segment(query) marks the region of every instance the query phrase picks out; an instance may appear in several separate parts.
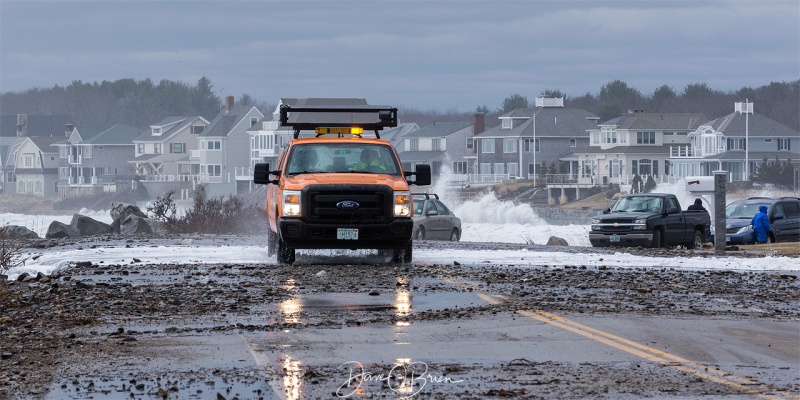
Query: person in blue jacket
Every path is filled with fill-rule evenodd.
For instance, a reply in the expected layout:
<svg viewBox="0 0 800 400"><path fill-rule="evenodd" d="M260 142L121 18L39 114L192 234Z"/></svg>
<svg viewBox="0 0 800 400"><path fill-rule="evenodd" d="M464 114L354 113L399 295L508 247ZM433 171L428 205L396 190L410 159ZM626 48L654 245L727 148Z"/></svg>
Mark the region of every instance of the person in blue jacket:
<svg viewBox="0 0 800 400"><path fill-rule="evenodd" d="M757 244L758 243L767 243L767 234L770 229L770 225L769 218L767 212L768 207L765 205L761 205L759 208L759 212L754 216L752 220L752 224Z"/></svg>

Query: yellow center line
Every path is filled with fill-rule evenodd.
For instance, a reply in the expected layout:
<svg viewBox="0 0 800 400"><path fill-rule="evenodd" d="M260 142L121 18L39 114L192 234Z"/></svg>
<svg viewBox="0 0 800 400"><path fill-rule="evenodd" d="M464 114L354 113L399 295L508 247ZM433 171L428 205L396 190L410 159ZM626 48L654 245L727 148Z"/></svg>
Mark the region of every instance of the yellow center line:
<svg viewBox="0 0 800 400"><path fill-rule="evenodd" d="M653 348L616 335L587 326L551 313L539 310L534 311L516 310L519 314L577 334L653 362L717 383L732 387L740 391L768 399L800 399L800 395L786 392L763 383L722 371L709 370L707 366L658 349ZM475 292L477 296L488 303L495 305L506 301L505 296L498 294ZM449 277L441 277L447 282L463 290L476 289L474 285L458 281Z"/></svg>

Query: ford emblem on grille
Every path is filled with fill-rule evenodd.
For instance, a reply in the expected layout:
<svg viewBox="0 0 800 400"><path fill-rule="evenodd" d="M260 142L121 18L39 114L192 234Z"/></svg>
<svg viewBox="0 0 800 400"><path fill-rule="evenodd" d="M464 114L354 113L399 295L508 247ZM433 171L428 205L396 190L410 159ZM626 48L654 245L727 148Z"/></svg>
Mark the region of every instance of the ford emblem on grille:
<svg viewBox="0 0 800 400"><path fill-rule="evenodd" d="M355 201L349 200L344 200L342 201L341 201L336 204L337 208L338 208L342 210L354 210L359 208L360 204Z"/></svg>

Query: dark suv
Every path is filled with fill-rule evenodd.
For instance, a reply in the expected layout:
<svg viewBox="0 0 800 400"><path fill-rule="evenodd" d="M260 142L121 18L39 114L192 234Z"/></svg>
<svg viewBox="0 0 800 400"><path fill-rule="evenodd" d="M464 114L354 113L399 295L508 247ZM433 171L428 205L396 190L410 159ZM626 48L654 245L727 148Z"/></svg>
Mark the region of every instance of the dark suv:
<svg viewBox="0 0 800 400"><path fill-rule="evenodd" d="M800 198L792 197L773 198L759 197L753 197L748 199L734 201L726 206L726 243L731 244L749 244L756 243L751 222L754 215L758 212L759 206L764 205L768 207L767 213L770 220L771 228L767 238L768 242L779 242L800 241Z"/></svg>

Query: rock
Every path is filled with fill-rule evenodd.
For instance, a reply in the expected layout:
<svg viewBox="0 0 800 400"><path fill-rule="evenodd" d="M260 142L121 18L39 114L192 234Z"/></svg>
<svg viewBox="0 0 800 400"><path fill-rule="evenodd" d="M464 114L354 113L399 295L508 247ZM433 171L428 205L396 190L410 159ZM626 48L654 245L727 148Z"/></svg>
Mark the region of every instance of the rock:
<svg viewBox="0 0 800 400"><path fill-rule="evenodd" d="M26 227L14 225L8 225L4 227L5 231L5 237L8 239L37 239L41 238L37 234Z"/></svg>
<svg viewBox="0 0 800 400"><path fill-rule="evenodd" d="M90 217L79 214L74 214L70 225L76 228L79 232L81 236L93 236L113 233L111 225L98 221Z"/></svg>
<svg viewBox="0 0 800 400"><path fill-rule="evenodd" d="M122 221L119 226L119 231L120 235L126 236L143 234L153 235L153 230L149 223L147 218L145 218L135 215L131 214Z"/></svg>
<svg viewBox="0 0 800 400"><path fill-rule="evenodd" d="M113 220L118 220L123 221L127 218L132 215L136 216L140 218L147 218L146 214L144 214L138 206L124 203L112 203L110 214Z"/></svg>
<svg viewBox="0 0 800 400"><path fill-rule="evenodd" d="M45 236L48 239L71 238L76 238L80 236L80 231L73 226L62 223L58 221L53 221L49 226L47 232Z"/></svg>
<svg viewBox="0 0 800 400"><path fill-rule="evenodd" d="M569 246L568 242L564 239L556 236L550 236L546 245L551 246Z"/></svg>

